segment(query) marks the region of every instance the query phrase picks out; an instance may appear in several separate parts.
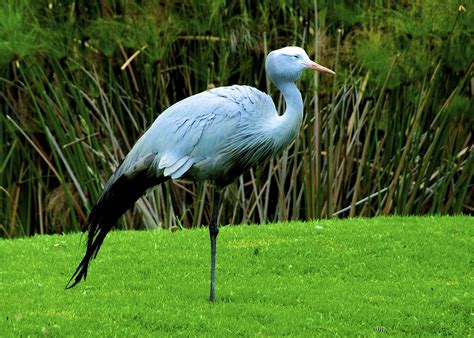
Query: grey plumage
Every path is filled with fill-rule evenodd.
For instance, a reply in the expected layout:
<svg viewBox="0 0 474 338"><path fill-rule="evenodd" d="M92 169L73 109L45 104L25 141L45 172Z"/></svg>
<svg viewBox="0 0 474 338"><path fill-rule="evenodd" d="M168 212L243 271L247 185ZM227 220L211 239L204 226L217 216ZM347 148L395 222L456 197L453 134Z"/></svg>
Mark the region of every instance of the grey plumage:
<svg viewBox="0 0 474 338"><path fill-rule="evenodd" d="M184 175L200 180L211 179L223 186L234 179L237 174L228 176L233 171L241 172L259 162L272 153L278 152L286 146L285 141L291 141L291 137L283 137L274 130L278 127L279 116L270 97L257 89L247 86L232 86L212 89L192 96L175 104L163 112L131 150L118 170L117 175L132 173L137 165L148 165L150 169L158 174L176 179ZM167 137L162 137L165 130ZM150 156L154 156L150 163Z"/></svg>
<svg viewBox="0 0 474 338"><path fill-rule="evenodd" d="M250 86L233 86L216 88L189 97L172 105L162 113L136 143L106 184L103 192L95 204L87 221L85 229L88 233L86 254L68 283L67 288L73 287L86 277L90 260L96 256L105 237L120 216L148 189L169 179L187 177L197 180L209 179L215 182L219 189L228 184L247 169L284 150L299 132L303 116L303 103L301 95L295 84L303 69L308 68L324 72L334 72L311 61L303 49L296 47L286 47L269 53L266 62L266 69L272 81L284 95L287 108L283 115L279 116L271 97ZM217 214L214 210L213 222L210 226L211 244L211 291L210 300L214 302L215 270L215 247L218 230L217 223ZM217 192L216 201L220 198Z"/></svg>

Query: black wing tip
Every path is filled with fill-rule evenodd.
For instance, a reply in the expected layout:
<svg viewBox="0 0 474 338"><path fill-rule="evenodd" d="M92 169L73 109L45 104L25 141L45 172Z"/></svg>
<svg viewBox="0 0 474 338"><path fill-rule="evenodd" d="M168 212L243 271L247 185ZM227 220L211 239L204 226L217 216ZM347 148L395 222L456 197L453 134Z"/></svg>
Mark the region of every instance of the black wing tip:
<svg viewBox="0 0 474 338"><path fill-rule="evenodd" d="M66 290L72 288L81 282L81 280L86 280L87 274L88 264L90 259L90 255L86 254L82 261L81 261L76 269L67 283L65 287Z"/></svg>
<svg viewBox="0 0 474 338"><path fill-rule="evenodd" d="M77 269L71 277L67 283L65 287L66 290L72 288L78 284L83 280L85 281L87 276L87 268L86 268L81 264L80 264Z"/></svg>
<svg viewBox="0 0 474 338"><path fill-rule="evenodd" d="M72 288L81 282L82 279L86 280L86 277L82 271L77 271L72 275L72 276L67 283L65 287L65 290L71 289ZM78 267L78 270L81 268L82 267Z"/></svg>
<svg viewBox="0 0 474 338"><path fill-rule="evenodd" d="M65 290L71 289L72 288L78 284L79 284L82 278L83 277L80 277L75 274L69 279L65 287Z"/></svg>
<svg viewBox="0 0 474 338"><path fill-rule="evenodd" d="M65 287L65 290L68 290L72 288L77 285L77 284L81 281L76 279L71 285L72 279L72 277L67 283Z"/></svg>
<svg viewBox="0 0 474 338"><path fill-rule="evenodd" d="M85 224L81 230L83 236L87 231L87 244L86 253L76 270L64 288L69 290L86 278L89 264L92 259L95 259L106 236L121 215L123 215L148 188L161 183L169 179L169 177L162 177L150 176L148 169L138 172L132 179L124 175L117 176L114 174L107 184L98 200L93 207Z"/></svg>

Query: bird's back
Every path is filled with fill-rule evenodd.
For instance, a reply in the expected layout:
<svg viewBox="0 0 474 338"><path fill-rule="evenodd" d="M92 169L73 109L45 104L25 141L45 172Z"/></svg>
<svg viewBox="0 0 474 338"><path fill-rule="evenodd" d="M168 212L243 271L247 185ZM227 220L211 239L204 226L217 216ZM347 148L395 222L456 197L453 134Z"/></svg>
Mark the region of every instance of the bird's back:
<svg viewBox="0 0 474 338"><path fill-rule="evenodd" d="M147 163L158 176L169 176L174 179L185 175L200 179L212 179L218 182L227 183L267 154L272 141L267 138L271 133L272 121L278 117L273 100L267 95L251 86L231 86L212 89L189 97L171 106L162 113L135 145L124 161L118 174L131 173L141 164Z"/></svg>

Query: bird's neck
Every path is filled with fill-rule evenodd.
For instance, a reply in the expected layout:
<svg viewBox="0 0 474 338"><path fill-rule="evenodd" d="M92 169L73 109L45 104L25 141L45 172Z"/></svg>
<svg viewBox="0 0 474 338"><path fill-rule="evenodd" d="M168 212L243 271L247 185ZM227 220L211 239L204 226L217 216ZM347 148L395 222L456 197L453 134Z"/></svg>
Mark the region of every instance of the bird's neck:
<svg viewBox="0 0 474 338"><path fill-rule="evenodd" d="M283 115L279 117L279 123L282 134L286 136L287 140L286 139L287 143L291 142L294 138L299 132L301 125L303 117L303 102L301 94L294 82L286 82L280 83L277 87L282 93L284 97L286 105L286 109Z"/></svg>
<svg viewBox="0 0 474 338"><path fill-rule="evenodd" d="M298 118L301 122L303 115L303 102L301 94L299 90L294 82L286 82L282 84L279 84L278 88L282 93L285 99L286 109L284 115L288 118L294 118L297 122Z"/></svg>

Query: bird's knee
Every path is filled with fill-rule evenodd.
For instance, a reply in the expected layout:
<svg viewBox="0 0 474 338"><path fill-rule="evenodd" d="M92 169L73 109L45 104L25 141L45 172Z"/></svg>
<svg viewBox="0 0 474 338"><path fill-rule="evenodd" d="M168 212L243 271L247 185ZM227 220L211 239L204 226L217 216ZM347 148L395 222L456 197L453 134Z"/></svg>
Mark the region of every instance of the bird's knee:
<svg viewBox="0 0 474 338"><path fill-rule="evenodd" d="M209 230L210 236L216 238L219 232L219 230L218 226L212 226L212 224L209 228Z"/></svg>

